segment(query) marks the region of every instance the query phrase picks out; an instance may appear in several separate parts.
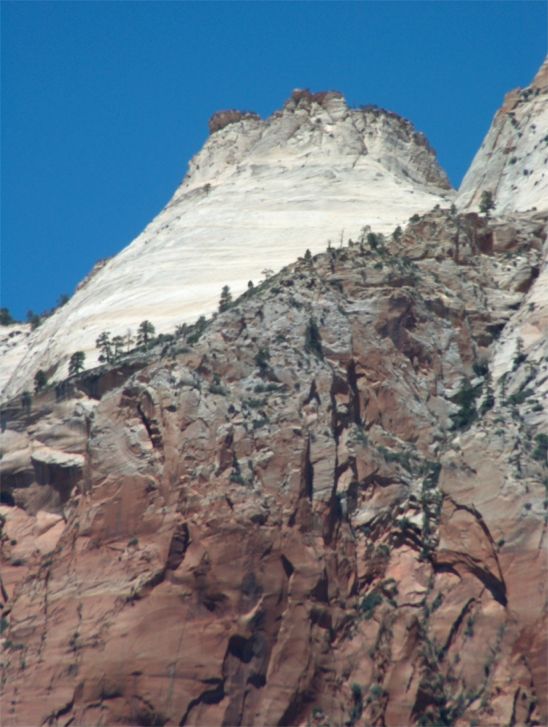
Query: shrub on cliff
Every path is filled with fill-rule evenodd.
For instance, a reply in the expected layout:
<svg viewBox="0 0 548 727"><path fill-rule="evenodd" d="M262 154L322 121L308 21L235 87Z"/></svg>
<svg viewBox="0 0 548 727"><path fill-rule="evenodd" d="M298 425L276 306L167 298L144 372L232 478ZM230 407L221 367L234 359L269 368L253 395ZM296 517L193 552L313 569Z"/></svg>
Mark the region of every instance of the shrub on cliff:
<svg viewBox="0 0 548 727"><path fill-rule="evenodd" d="M85 355L84 351L75 351L72 355L69 361L69 376L77 375L84 369Z"/></svg>
<svg viewBox="0 0 548 727"><path fill-rule="evenodd" d="M34 377L34 384L35 392L39 392L46 386L47 382L47 376L45 372L40 368L36 373Z"/></svg>
<svg viewBox="0 0 548 727"><path fill-rule="evenodd" d="M485 215L485 218L488 219L491 211L495 208L495 204L492 193L489 191L484 190L481 195L479 207L480 212Z"/></svg>
<svg viewBox="0 0 548 727"><path fill-rule="evenodd" d="M323 358L323 351L319 329L315 320L312 316L309 320L305 333L305 351L312 353L322 360Z"/></svg>
<svg viewBox="0 0 548 727"><path fill-rule="evenodd" d="M16 322L13 318L8 308L2 307L0 310L0 325L5 326L10 325Z"/></svg>
<svg viewBox="0 0 548 727"><path fill-rule="evenodd" d="M140 323L137 333L137 344L142 345L147 348L155 334L155 327L149 320L145 320Z"/></svg>
<svg viewBox="0 0 548 727"><path fill-rule="evenodd" d="M222 289L218 306L218 309L221 313L227 310L230 306L232 302L232 297L229 286L225 285Z"/></svg>

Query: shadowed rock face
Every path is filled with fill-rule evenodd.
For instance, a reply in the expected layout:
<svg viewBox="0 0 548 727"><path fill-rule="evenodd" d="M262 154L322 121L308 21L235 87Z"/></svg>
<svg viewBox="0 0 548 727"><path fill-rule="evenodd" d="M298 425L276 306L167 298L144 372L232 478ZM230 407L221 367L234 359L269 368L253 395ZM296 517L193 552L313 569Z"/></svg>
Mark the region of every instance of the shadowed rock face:
<svg viewBox="0 0 548 727"><path fill-rule="evenodd" d="M2 699L6 724L93 725L294 725L537 724L546 722L546 446L546 308L537 292L546 251L546 220L540 217L486 223L477 216L436 211L411 223L397 240L365 239L295 264L243 296L192 344L183 339L75 379L68 400L55 402L47 390L23 413L13 401L1 440L4 467L30 471L35 461L67 466L59 451L85 454L80 478L65 504L54 503L64 520L40 510L35 517L12 505L4 505L3 567L6 652ZM529 337L509 354L505 331L516 331L528 321ZM14 485L14 499L27 487L44 487L39 481ZM96 398L89 397L91 375Z"/></svg>

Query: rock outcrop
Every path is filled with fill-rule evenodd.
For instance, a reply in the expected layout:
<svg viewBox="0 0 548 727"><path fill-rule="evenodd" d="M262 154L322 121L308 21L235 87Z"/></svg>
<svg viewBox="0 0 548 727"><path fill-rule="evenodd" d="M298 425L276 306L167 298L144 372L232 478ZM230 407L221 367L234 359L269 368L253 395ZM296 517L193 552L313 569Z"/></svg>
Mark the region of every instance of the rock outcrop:
<svg viewBox="0 0 548 727"><path fill-rule="evenodd" d="M209 323L119 362L72 378L62 390L46 389L24 410L16 398L5 408L2 438L7 483L2 543L4 669L2 699L5 725L387 725L539 725L548 722L546 655L547 395L546 306L540 286L547 260L546 217L528 215L489 223L476 215L437 210L416 220L388 241L371 233L316 257L305 257L247 293ZM75 479L67 498L52 486L56 467L69 466ZM45 488L44 499L24 498L27 489ZM50 480L38 481L42 466L50 467Z"/></svg>
<svg viewBox="0 0 548 727"><path fill-rule="evenodd" d="M226 283L236 295L244 291L249 280L260 281L264 269L278 270L309 248L314 254L350 236L356 238L365 224L387 233L416 213L425 211L453 196L449 184L426 140L407 120L376 108L350 109L340 93L312 94L302 91L295 92L281 110L264 121L254 114L229 111L214 116L210 125L212 135L190 163L188 174L170 202L134 242L113 258L101 264L71 298L26 339L25 347L14 351L11 361L0 362L0 380L10 378L4 390L4 399L32 386L32 380L38 368L48 372L51 381L66 378L70 355L79 350L85 352L87 368L97 363L96 339L104 331L125 337L130 328L135 336L139 322L149 319L160 333L171 333L177 324L194 321L198 316L216 309L221 289Z"/></svg>
<svg viewBox="0 0 548 727"><path fill-rule="evenodd" d="M548 207L548 57L530 86L508 93L501 108L497 113L489 131L460 187L457 201L458 207L467 209L478 205L483 191L491 192L496 203L496 213L507 213L531 210L546 211Z"/></svg>

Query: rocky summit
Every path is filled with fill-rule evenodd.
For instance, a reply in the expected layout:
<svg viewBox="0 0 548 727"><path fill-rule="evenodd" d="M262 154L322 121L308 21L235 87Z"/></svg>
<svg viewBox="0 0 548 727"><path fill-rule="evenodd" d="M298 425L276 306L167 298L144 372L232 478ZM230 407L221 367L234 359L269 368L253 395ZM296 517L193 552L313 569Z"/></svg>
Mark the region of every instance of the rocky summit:
<svg viewBox="0 0 548 727"><path fill-rule="evenodd" d="M227 284L236 295L245 291L249 280L260 282L265 269L278 270L309 249L314 254L351 236L356 237L366 223L385 233L438 203L448 203L454 194L426 139L405 119L375 107L350 109L341 94L295 91L280 111L263 121L255 114L228 111L215 114L210 123L211 135L202 149L190 163L187 176L166 207L131 245L113 258L99 263L66 304L34 330L4 342L10 353L6 363L0 363L0 384L5 384L4 396L11 396L28 387L38 369L45 370L52 381L65 379L71 354L78 350L85 352L88 366L97 362L96 338L106 329L114 336L135 333L141 320L151 320L158 333L171 333L176 325L215 311L222 287Z"/></svg>
<svg viewBox="0 0 548 727"><path fill-rule="evenodd" d="M402 119L375 109L349 110L339 94L298 93L269 121L231 110L213 117L209 139L172 204L226 174L216 193L229 197L252 171L239 159L260 159L282 186L319 165L344 178L347 144L375 125L396 141L390 163L385 140L381 143L385 183L422 185L424 198L410 216L405 193L377 226L366 221L354 233L352 209L343 235L328 243L311 210L294 261L225 304L221 312L152 339L101 364L28 393L4 398L0 439L3 675L2 722L11 726L179 725L434 726L545 725L548 721L547 609L548 441L547 209L535 197L510 207L497 180L498 149L483 158L483 171L494 206L463 201L460 209L440 190L427 212L419 208L444 182L426 142ZM375 140L353 157L364 176L356 197L372 195L369 176ZM148 228L148 245L172 249L159 229ZM267 226L260 215L248 225L259 241ZM131 246L102 270L111 271L133 254ZM80 291L106 275L100 270ZM279 260L267 257L261 263L274 268ZM198 191L203 204L214 193ZM136 292L128 289L128 310Z"/></svg>

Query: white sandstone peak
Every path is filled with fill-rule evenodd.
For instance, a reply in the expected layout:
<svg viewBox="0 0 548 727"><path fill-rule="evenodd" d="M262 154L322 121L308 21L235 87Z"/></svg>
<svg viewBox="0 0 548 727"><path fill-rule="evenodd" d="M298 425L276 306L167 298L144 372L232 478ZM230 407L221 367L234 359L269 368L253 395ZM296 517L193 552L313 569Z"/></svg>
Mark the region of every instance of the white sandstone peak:
<svg viewBox="0 0 548 727"><path fill-rule="evenodd" d="M264 268L279 269L309 249L314 253L324 251L329 241L356 239L365 225L370 225L374 231L388 233L411 216L452 200L453 192L426 139L404 118L372 106L352 110L339 92L314 93L296 89L280 110L264 120L252 112L226 111L214 114L210 121L210 135L201 151L191 160L187 175L169 203L132 243L113 258L103 263L78 287L72 299L31 334L16 366L14 354L10 359L10 378L2 394L8 398L28 386L39 367L48 373L51 381L66 377L70 355L78 350L86 352L86 369L98 361L95 340L106 329L113 335L125 335L146 319L152 321L158 333L172 332L176 325L215 311L222 286L229 285L234 295L244 291L249 280L258 281Z"/></svg>
<svg viewBox="0 0 548 727"><path fill-rule="evenodd" d="M543 211L548 209L548 59L546 59L530 86L512 91L506 95L502 106L494 117L492 124L461 185L457 199L458 207L465 208L477 208L483 191L491 192L496 203L495 214L530 211Z"/></svg>

